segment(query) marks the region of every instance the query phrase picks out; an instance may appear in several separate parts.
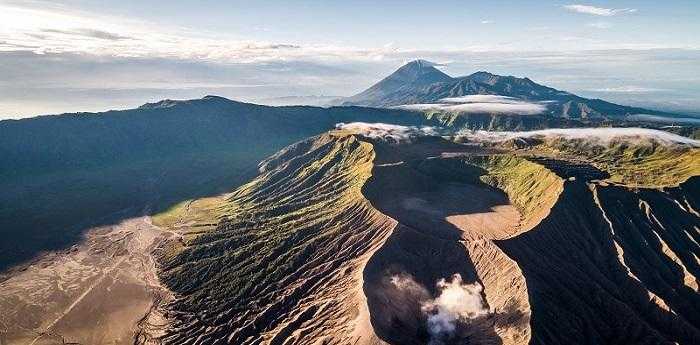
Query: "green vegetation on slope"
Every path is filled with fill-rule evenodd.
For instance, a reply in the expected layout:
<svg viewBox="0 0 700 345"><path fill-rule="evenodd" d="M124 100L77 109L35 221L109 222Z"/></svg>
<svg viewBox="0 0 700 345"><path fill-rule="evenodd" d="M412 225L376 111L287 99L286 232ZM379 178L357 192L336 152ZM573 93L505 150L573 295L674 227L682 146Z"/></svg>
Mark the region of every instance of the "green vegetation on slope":
<svg viewBox="0 0 700 345"><path fill-rule="evenodd" d="M427 119L435 121L446 127L458 129L485 130L494 131L511 130L518 131L551 128L566 128L581 127L587 125L578 120L540 115L531 115L525 116L519 115L497 114L473 114L453 112L448 112L436 110L430 110L424 112Z"/></svg>
<svg viewBox="0 0 700 345"><path fill-rule="evenodd" d="M551 139L536 147L557 154L561 154L588 161L597 167L610 173L610 181L631 186L645 186L649 187L664 186L675 186L685 181L690 177L700 175L700 148L664 145L653 141L638 142L620 141L615 141L605 144L577 139Z"/></svg>
<svg viewBox="0 0 700 345"><path fill-rule="evenodd" d="M530 161L522 157L511 154L498 154L494 155L469 157L466 161L484 169L489 173L481 176L482 181L505 192L514 206L516 206L523 216L523 223L528 224L536 218L543 216L541 212L547 212L552 206L563 189L563 180L554 173L541 165Z"/></svg>

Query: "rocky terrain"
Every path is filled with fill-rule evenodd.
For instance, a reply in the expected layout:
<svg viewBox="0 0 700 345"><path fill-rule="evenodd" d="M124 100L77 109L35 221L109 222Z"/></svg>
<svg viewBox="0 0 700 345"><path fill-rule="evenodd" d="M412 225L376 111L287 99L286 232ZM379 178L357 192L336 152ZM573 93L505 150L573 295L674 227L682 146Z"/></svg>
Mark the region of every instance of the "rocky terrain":
<svg viewBox="0 0 700 345"><path fill-rule="evenodd" d="M180 205L154 218L160 227L183 235L179 241L171 241L159 258L159 276L176 298L158 307L164 324L151 339L166 344L348 344L447 344L696 343L700 336L698 293L699 182L697 169L670 171L630 185L627 176L644 173L646 164L660 164L654 150L637 151L634 163L612 168L603 161L569 158L558 141L536 140L514 146L513 140L487 144L467 140L457 144L442 137L384 135L347 127L291 145L260 164L260 176L225 197ZM678 145L679 157L696 162L697 146ZM624 168L632 174L619 175Z"/></svg>

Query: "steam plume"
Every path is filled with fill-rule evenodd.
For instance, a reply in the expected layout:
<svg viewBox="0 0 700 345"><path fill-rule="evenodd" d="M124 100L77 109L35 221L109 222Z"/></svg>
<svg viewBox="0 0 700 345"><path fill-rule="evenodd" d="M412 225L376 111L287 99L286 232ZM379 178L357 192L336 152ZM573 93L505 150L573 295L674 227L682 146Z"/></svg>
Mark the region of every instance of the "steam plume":
<svg viewBox="0 0 700 345"><path fill-rule="evenodd" d="M433 345L442 344L442 340L451 337L454 333L458 322L467 322L470 320L487 315L488 311L483 300L481 295L482 287L479 283L468 284L464 284L460 274L455 274L450 281L441 278L437 283L437 287L439 292L437 298L427 301L422 305L422 309L428 316L427 323L427 327L431 337L429 344Z"/></svg>
<svg viewBox="0 0 700 345"><path fill-rule="evenodd" d="M410 293L414 296L426 296L420 302L422 311L427 317L426 326L430 336L429 345L440 345L445 340L454 336L459 324L468 324L471 320L488 315L488 310L481 295L482 287L479 283L465 284L460 274L455 274L449 279L439 279L436 285L438 292L437 297L433 299L429 298L426 290L409 275L405 274L391 276L390 281L397 289Z"/></svg>

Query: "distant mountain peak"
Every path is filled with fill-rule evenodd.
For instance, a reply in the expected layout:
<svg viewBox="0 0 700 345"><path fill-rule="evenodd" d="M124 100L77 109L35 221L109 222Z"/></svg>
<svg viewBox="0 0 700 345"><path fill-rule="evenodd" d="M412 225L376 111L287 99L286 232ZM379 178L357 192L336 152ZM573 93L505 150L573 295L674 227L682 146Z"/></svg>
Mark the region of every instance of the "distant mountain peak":
<svg viewBox="0 0 700 345"><path fill-rule="evenodd" d="M430 83L446 81L452 79L450 76L434 67L439 65L438 64L425 60L417 59L419 60L414 60L402 66L384 80L392 79L415 84L430 84Z"/></svg>
<svg viewBox="0 0 700 345"><path fill-rule="evenodd" d="M155 109L168 108L180 105L187 104L191 104L192 102L223 103L240 103L238 102L224 97L212 95L206 95L200 99L180 100L165 99L160 101L142 104L138 109Z"/></svg>
<svg viewBox="0 0 700 345"><path fill-rule="evenodd" d="M138 109L154 109L169 108L177 105L185 101L180 100L164 99L164 100L153 102L146 103L138 107Z"/></svg>
<svg viewBox="0 0 700 345"><path fill-rule="evenodd" d="M627 116L640 113L667 116L675 116L668 113L646 109L624 106L597 99L589 99L539 84L526 77L503 76L484 71L479 71L466 76L454 78L435 68L435 63L418 59L405 64L393 73L359 94L344 99L343 105L386 107L420 104L428 105L439 102L446 98L456 98L471 95L500 95L528 102L536 102L545 108L544 115L563 118L598 119L623 118Z"/></svg>
<svg viewBox="0 0 700 345"><path fill-rule="evenodd" d="M236 102L232 100L221 96L211 95L207 95L203 97L202 100L210 100L219 101L234 102Z"/></svg>
<svg viewBox="0 0 700 345"><path fill-rule="evenodd" d="M494 74L486 71L478 71L468 76L471 77L489 77L498 76Z"/></svg>
<svg viewBox="0 0 700 345"><path fill-rule="evenodd" d="M452 81L453 78L434 67L438 64L425 60L418 59L410 62L402 66L391 74L360 94L354 96L346 99L344 103L360 103L364 100L382 98L406 88L424 87L432 84Z"/></svg>
<svg viewBox="0 0 700 345"><path fill-rule="evenodd" d="M409 67L415 67L422 68L439 66L442 64L435 63L427 60L421 59L416 59L407 63L403 66L400 68Z"/></svg>

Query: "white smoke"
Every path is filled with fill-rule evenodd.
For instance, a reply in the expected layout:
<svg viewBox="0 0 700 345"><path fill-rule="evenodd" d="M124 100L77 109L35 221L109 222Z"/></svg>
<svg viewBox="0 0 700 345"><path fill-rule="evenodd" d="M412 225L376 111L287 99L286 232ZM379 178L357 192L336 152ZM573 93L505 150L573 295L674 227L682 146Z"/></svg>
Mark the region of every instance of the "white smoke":
<svg viewBox="0 0 700 345"><path fill-rule="evenodd" d="M427 317L427 329L431 337L428 345L437 345L442 344L444 340L453 336L459 324L467 324L471 320L488 315L488 310L481 294L483 287L477 282L465 285L460 274L454 274L449 280L442 278L436 284L438 295L433 299L429 298L426 290L409 275L405 274L391 276L390 281L396 288L410 293L414 296L426 296L421 302L421 310Z"/></svg>
<svg viewBox="0 0 700 345"><path fill-rule="evenodd" d="M458 132L456 136L472 140L481 141L499 142L517 138L549 138L580 139L587 140L604 145L609 144L614 141L622 141L634 143L648 142L649 140L653 140L661 144L671 145L676 144L687 145L695 147L700 147L700 141L663 131L659 130L643 128L566 128L564 129L551 129L517 132L502 132L480 131L463 130Z"/></svg>
<svg viewBox="0 0 700 345"><path fill-rule="evenodd" d="M441 111L455 113L477 113L500 114L523 115L534 115L539 114L545 111L547 101L543 102L529 102L520 100L512 97L497 95L467 95L469 96L453 97L440 99L439 103L417 104L402 105L397 107L402 109L422 111Z"/></svg>
<svg viewBox="0 0 700 345"><path fill-rule="evenodd" d="M467 322L472 319L484 316L489 314L481 295L482 287L478 282L471 284L464 284L460 274L453 274L451 282L441 278L437 283L437 287L439 292L437 298L423 303L422 310L428 315L427 324L428 331L431 335L431 340L428 344L441 344L443 339L449 337L454 334L458 322Z"/></svg>
<svg viewBox="0 0 700 345"><path fill-rule="evenodd" d="M395 125L383 123L374 123L354 122L352 123L340 123L336 124L336 129L341 130L346 130L372 138L394 143L409 143L422 136L436 136L440 134L435 127L425 126L420 127Z"/></svg>

